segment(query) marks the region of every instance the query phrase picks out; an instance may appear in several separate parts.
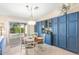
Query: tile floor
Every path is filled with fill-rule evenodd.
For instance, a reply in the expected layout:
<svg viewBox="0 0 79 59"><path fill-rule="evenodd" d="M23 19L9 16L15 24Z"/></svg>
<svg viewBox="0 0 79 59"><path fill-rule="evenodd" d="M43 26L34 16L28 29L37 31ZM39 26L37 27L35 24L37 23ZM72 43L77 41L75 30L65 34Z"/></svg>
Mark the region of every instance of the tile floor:
<svg viewBox="0 0 79 59"><path fill-rule="evenodd" d="M34 48L29 49L25 49L25 47L23 45L22 47L19 45L15 47L7 47L5 54L6 55L76 55L76 54L63 49L53 46L52 46L45 44L41 44L39 45L38 45Z"/></svg>

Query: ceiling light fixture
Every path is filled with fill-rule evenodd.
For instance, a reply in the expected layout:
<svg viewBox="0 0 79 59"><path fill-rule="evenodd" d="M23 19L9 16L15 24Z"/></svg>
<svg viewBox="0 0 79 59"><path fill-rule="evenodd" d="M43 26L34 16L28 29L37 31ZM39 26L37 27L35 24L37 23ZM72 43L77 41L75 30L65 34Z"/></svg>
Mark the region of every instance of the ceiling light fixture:
<svg viewBox="0 0 79 59"><path fill-rule="evenodd" d="M65 3L67 4L62 4L62 6L61 10L63 13L67 13L71 6L69 3Z"/></svg>
<svg viewBox="0 0 79 59"><path fill-rule="evenodd" d="M34 5L26 5L26 9L27 7L31 15L31 19L34 20L34 14L33 13L36 9L37 11L39 7Z"/></svg>

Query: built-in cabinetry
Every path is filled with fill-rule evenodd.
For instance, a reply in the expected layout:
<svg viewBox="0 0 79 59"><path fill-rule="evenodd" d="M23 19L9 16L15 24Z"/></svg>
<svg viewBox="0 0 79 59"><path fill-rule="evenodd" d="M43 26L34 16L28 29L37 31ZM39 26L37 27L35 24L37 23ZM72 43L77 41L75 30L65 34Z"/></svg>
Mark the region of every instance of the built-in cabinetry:
<svg viewBox="0 0 79 59"><path fill-rule="evenodd" d="M78 52L79 52L79 12L75 12L77 13L72 13L67 15L67 49L71 51Z"/></svg>
<svg viewBox="0 0 79 59"><path fill-rule="evenodd" d="M50 38L51 40L50 34L51 33L45 35L45 42L46 44L50 44L51 46L51 42Z"/></svg>
<svg viewBox="0 0 79 59"><path fill-rule="evenodd" d="M35 31L39 37L40 36L42 35L42 26L41 22L37 22L35 26Z"/></svg>
<svg viewBox="0 0 79 59"><path fill-rule="evenodd" d="M79 52L79 12L74 12L76 13L72 13L61 16L57 17L58 20L57 21L57 25L58 23L57 27L56 25L53 25L55 23L52 22L52 28L53 27L55 26L56 27L55 30L56 32L57 30L57 34L55 33L53 28L52 29L52 33L53 31L55 35L54 37L56 37L57 35L58 41L56 41L56 38L53 38L54 41L55 39L54 43L58 42L58 45L54 44L55 45L62 48L75 52ZM51 19L53 20L51 21L56 21L55 19ZM56 29L56 28L57 28L58 29Z"/></svg>
<svg viewBox="0 0 79 59"><path fill-rule="evenodd" d="M58 36L59 42L58 40L59 44L59 47L64 48L66 48L66 40L67 42L66 37L66 31L67 33L66 28L66 16L65 15L63 16L58 17Z"/></svg>
<svg viewBox="0 0 79 59"><path fill-rule="evenodd" d="M75 13L65 14L65 15L52 18L51 19L51 23L52 33L52 37L54 38L50 38L51 34L46 34L45 38L45 42L48 44L52 45L51 44L52 44L58 47L63 48L67 50L74 51L72 52L77 52L78 54L79 50L79 12L73 12ZM50 44L50 42L52 43ZM48 19L48 21L49 21L49 20ZM44 22L44 21L43 20L43 22ZM42 26L42 25L41 24L41 26ZM38 33L39 33L39 32L38 31Z"/></svg>
<svg viewBox="0 0 79 59"><path fill-rule="evenodd" d="M0 55L2 55L2 40L0 38Z"/></svg>
<svg viewBox="0 0 79 59"><path fill-rule="evenodd" d="M35 28L35 32L38 33L38 36L43 36L45 34L43 42L47 44L52 45L52 41L53 41L52 37L52 33L50 32L45 31L45 28L49 28L48 27L48 20L46 20L42 21L36 22ZM50 26L52 25L50 24L49 23L49 27ZM50 23L51 21L49 22Z"/></svg>
<svg viewBox="0 0 79 59"><path fill-rule="evenodd" d="M52 32L53 36L52 34L53 39L53 43L52 44L56 46L58 46L58 18L56 17L57 18L52 18L51 20L52 24L51 22L52 27L51 25Z"/></svg>
<svg viewBox="0 0 79 59"><path fill-rule="evenodd" d="M46 34L45 35L45 42L44 43L51 45L53 45L52 41L53 43L53 37L51 32L50 32Z"/></svg>

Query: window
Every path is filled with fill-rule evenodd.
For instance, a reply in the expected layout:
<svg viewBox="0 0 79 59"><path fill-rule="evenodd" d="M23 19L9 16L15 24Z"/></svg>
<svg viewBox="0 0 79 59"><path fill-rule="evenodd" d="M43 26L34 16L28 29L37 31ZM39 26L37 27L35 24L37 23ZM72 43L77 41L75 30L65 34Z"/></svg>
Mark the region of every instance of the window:
<svg viewBox="0 0 79 59"><path fill-rule="evenodd" d="M17 23L10 23L10 33L25 33L25 24Z"/></svg>

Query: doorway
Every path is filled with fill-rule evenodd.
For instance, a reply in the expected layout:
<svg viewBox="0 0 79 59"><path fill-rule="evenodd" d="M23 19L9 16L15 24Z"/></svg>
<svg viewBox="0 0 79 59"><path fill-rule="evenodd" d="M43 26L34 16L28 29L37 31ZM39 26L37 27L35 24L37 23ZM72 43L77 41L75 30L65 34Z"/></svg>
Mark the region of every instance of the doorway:
<svg viewBox="0 0 79 59"><path fill-rule="evenodd" d="M18 52L21 52L21 49L22 39L25 35L26 33L27 35L27 24L25 23L18 23L12 22L8 25L10 25L9 32L9 44L13 51L14 49L15 51L12 53L16 52L17 49Z"/></svg>

